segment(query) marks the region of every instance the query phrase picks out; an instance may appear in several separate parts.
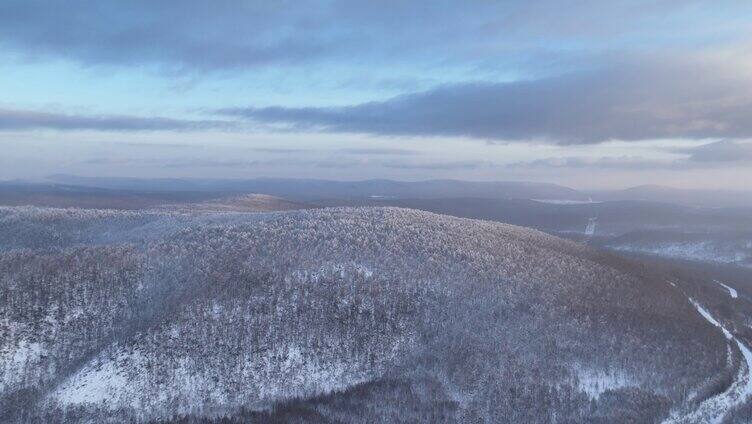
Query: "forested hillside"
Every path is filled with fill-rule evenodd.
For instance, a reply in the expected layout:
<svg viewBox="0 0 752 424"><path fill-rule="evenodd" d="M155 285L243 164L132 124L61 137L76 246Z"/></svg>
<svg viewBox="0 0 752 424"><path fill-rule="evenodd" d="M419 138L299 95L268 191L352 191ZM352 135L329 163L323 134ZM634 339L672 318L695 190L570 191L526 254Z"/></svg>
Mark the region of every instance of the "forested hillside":
<svg viewBox="0 0 752 424"><path fill-rule="evenodd" d="M303 422L659 422L671 414L690 409L726 389L745 366L740 351L700 314L684 293L661 274L634 263L526 228L395 208L340 208L268 213L176 211L126 212L68 209L0 208L0 406L9 422L124 422L296 421Z"/></svg>

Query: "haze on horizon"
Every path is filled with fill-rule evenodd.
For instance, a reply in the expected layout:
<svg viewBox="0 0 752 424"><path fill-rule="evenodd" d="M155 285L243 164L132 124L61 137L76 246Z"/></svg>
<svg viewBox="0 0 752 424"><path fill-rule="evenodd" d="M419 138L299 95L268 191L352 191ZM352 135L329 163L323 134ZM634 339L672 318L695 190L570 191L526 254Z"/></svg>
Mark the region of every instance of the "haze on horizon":
<svg viewBox="0 0 752 424"><path fill-rule="evenodd" d="M411 180L439 178L547 181L579 188L617 188L645 184L711 189L746 189L752 174L752 3L741 1L704 2L695 0L538 2L514 1L493 2L241 1L121 1L117 2L6 0L0 7L0 179L39 180L52 173L84 176L226 178L285 177L354 180L380 178Z"/></svg>

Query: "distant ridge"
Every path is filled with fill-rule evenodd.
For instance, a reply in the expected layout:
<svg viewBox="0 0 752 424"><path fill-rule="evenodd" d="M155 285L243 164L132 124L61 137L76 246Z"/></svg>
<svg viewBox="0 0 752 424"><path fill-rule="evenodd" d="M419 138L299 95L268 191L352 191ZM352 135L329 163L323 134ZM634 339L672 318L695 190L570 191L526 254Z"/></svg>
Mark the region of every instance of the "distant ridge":
<svg viewBox="0 0 752 424"><path fill-rule="evenodd" d="M155 191L213 191L266 194L301 201L331 198L423 198L470 197L497 199L521 198L526 199L538 198L562 200L589 200L587 195L571 188L549 183L523 182L485 182L449 180L401 181L380 179L357 181L341 181L310 179L296 179L262 178L237 180L225 179L148 179L126 178L96 178L65 175L53 175L47 178L54 182L91 187L126 190Z"/></svg>
<svg viewBox="0 0 752 424"><path fill-rule="evenodd" d="M659 185L642 185L621 190L603 191L593 193L593 197L599 200L640 200L679 204L690 206L719 207L752 207L752 191L715 190L693 189L682 189Z"/></svg>

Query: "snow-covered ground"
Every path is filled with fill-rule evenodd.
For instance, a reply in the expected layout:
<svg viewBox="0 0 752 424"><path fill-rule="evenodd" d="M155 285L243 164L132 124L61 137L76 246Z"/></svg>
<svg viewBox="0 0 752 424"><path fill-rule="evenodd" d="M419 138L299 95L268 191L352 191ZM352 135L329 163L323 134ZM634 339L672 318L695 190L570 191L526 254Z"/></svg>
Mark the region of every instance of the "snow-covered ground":
<svg viewBox="0 0 752 424"><path fill-rule="evenodd" d="M51 405L74 406L95 405L106 410L131 409L155 416L192 413L198 407L240 407L249 405L259 407L287 397L306 397L345 389L373 378L373 370L369 370L365 362L350 362L338 360L335 355L312 351L304 347L295 345L281 345L271 350L255 353L250 348L228 365L236 370L238 381L242 381L242 389L230 395L224 388L230 383L218 380L213 370L200 368L188 356L174 355L159 374L151 368L157 363L166 363L165 358L151 358L136 349L129 349L113 344L54 389L46 399ZM398 355L404 341L400 340L392 347L390 358ZM215 358L204 358L208 362L219 364ZM174 329L164 329L175 334Z"/></svg>
<svg viewBox="0 0 752 424"><path fill-rule="evenodd" d="M597 399L600 395L609 390L616 390L622 388L638 386L634 380L628 375L621 372L613 372L609 373L604 371L581 368L575 370L577 376L579 389L587 393L591 399Z"/></svg>
<svg viewBox="0 0 752 424"><path fill-rule="evenodd" d="M689 297L690 301L700 314L704 318L713 325L720 328L727 340L735 342L743 356L743 361L733 382L726 391L704 401L695 409L686 413L675 412L672 416L665 420L664 424L692 423L701 424L699 423L717 424L721 423L726 413L734 407L743 404L752 394L752 376L750 372L752 368L752 351L744 344L735 337L703 307L693 299Z"/></svg>
<svg viewBox="0 0 752 424"><path fill-rule="evenodd" d="M612 249L620 251L651 254L664 257L709 262L728 264L735 264L743 266L749 266L748 258L745 253L720 250L711 242L679 242L675 243L643 244L632 243L617 245L609 245Z"/></svg>
<svg viewBox="0 0 752 424"><path fill-rule="evenodd" d="M38 363L45 351L40 343L21 340L15 347L4 352L0 350L0 390L4 389L5 387L19 382L22 376L30 374L33 375L39 374Z"/></svg>
<svg viewBox="0 0 752 424"><path fill-rule="evenodd" d="M721 282L717 280L714 281L723 287L728 291L731 298L735 298L734 299L738 297L738 294L736 290Z"/></svg>
<svg viewBox="0 0 752 424"><path fill-rule="evenodd" d="M99 357L69 378L65 383L54 392L52 396L63 405L76 404L94 404L101 403L110 408L125 407L137 407L135 394L133 391L136 387L127 380L125 368L130 364L136 365L140 361L138 354L127 354L123 352L119 352L114 358Z"/></svg>
<svg viewBox="0 0 752 424"><path fill-rule="evenodd" d="M589 236L593 236L595 234L597 222L597 218L594 217L589 219L588 223L585 230L585 235Z"/></svg>

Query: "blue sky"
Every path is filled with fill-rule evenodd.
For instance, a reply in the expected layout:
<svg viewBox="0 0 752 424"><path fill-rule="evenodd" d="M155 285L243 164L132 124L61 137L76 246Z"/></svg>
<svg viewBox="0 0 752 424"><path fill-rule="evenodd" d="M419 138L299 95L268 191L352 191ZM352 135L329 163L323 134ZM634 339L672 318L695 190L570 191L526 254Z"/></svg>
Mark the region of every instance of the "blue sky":
<svg viewBox="0 0 752 424"><path fill-rule="evenodd" d="M649 183L708 188L744 188L752 165L752 4L740 1L552 1L428 1L214 1L4 1L0 10L0 179L41 179L55 173L103 176L242 178L264 176L311 177L341 179L387 178L408 179L444 178L551 181L583 188L621 187Z"/></svg>

